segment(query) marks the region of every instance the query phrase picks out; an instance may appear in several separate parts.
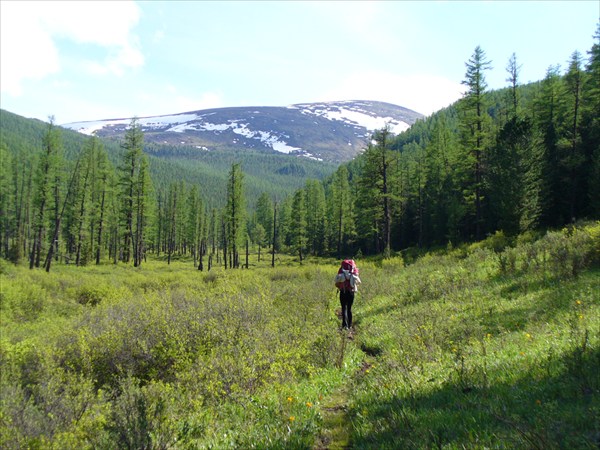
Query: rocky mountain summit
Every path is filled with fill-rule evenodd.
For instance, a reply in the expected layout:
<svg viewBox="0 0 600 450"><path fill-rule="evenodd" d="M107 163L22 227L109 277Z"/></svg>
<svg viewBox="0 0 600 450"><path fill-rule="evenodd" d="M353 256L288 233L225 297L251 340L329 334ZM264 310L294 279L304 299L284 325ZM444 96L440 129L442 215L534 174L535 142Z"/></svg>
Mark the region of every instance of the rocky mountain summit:
<svg viewBox="0 0 600 450"><path fill-rule="evenodd" d="M366 147L374 131L388 124L393 133L399 133L410 127L415 121L423 116L417 112L392 104L373 101L341 101L335 102L295 104L285 107L236 107L209 109L168 115L137 118L145 136L145 141L161 145L194 147L200 152L208 151L253 149L268 152L277 152L331 162L343 162L353 158ZM121 138L130 124L131 118L116 119L71 123L62 126L89 135L93 133L106 138Z"/></svg>

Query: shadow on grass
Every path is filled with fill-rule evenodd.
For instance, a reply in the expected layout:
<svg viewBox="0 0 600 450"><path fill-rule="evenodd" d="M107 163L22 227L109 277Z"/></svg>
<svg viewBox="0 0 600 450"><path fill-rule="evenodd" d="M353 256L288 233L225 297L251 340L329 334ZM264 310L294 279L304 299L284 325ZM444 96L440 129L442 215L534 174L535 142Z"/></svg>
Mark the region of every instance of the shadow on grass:
<svg viewBox="0 0 600 450"><path fill-rule="evenodd" d="M596 301L600 300L600 267L583 273L576 281L560 281L552 279L546 280L531 280L525 275L505 281L506 285L499 290L502 298L510 298L516 295L520 296L524 295L533 296L527 307L517 307L507 310L482 315L481 323L490 333L497 333L503 331L521 331L532 322L547 322L563 315L574 308L574 300L573 286L577 285L579 291L589 286L590 292L596 292ZM496 283L503 283L502 277L496 277Z"/></svg>
<svg viewBox="0 0 600 450"><path fill-rule="evenodd" d="M548 367L547 374L541 367L516 379L513 384L503 383L466 389L459 383L448 383L426 395L393 396L386 401L358 401L350 413L357 426L351 440L354 448L399 449L448 448L476 448L591 449L600 447L600 350L588 348L586 352L577 349Z"/></svg>

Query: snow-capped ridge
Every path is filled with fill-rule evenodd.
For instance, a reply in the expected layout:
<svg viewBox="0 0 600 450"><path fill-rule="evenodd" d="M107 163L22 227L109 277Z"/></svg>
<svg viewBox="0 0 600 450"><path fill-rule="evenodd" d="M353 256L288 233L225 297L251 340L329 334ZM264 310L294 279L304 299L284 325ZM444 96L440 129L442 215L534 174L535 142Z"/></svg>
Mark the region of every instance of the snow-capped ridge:
<svg viewBox="0 0 600 450"><path fill-rule="evenodd" d="M361 100L357 101L325 102L296 104L285 107L237 107L210 109L158 116L138 117L137 121L144 132L146 141L172 145L186 145L203 151L224 148L248 149L271 151L315 159L341 162L352 158L365 147L374 131L387 125L394 134L407 130L421 115L405 108L387 103ZM62 126L84 134L118 138L125 133L132 119L120 118L114 119L70 123Z"/></svg>

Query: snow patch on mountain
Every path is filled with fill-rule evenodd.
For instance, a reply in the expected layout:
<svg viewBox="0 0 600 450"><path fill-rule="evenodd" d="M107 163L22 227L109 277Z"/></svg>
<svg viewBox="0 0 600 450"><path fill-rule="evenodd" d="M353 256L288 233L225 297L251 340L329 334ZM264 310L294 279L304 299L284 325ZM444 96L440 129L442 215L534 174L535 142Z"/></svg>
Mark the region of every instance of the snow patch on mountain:
<svg viewBox="0 0 600 450"><path fill-rule="evenodd" d="M139 125L147 129L161 129L171 124L184 124L198 119L200 117L196 114L192 114L187 113L171 115L137 118ZM99 130L106 127L123 126L127 127L132 120L128 118L126 119L114 119L94 121L90 121L70 123L63 126L83 134L90 135Z"/></svg>
<svg viewBox="0 0 600 450"><path fill-rule="evenodd" d="M359 154L371 137L373 132L388 125L394 135L403 132L422 116L418 113L396 105L368 100L345 101L295 104L285 107L234 107L192 111L176 114L136 118L148 141L176 146L183 145L215 151L234 148L238 149L269 150L301 157L331 161L347 161ZM131 118L114 119L71 123L62 126L89 135L96 133L100 137L122 138L131 124Z"/></svg>
<svg viewBox="0 0 600 450"><path fill-rule="evenodd" d="M249 124L235 120L231 120L226 123L214 123L204 120L205 116L212 115L186 114L171 115L139 118L138 123L144 130L163 130L170 132L183 133L187 131L212 131L218 133L222 133L229 130L248 139L256 139L276 151L287 154L301 149L288 145L284 139L290 136L279 136L272 131L254 131L249 128ZM96 121L72 123L64 125L68 128L90 136L101 128L119 126L128 127L132 119L115 119L113 120Z"/></svg>
<svg viewBox="0 0 600 450"><path fill-rule="evenodd" d="M411 126L407 123L390 117L384 117L378 116L360 107L361 106L369 106L364 103L354 102L339 102L335 103L322 103L298 104L289 106L290 109L299 109L302 114L313 115L359 127L363 127L370 131L374 131L383 128L386 124L390 126L390 131L395 134L405 131ZM345 104L346 107L340 106Z"/></svg>

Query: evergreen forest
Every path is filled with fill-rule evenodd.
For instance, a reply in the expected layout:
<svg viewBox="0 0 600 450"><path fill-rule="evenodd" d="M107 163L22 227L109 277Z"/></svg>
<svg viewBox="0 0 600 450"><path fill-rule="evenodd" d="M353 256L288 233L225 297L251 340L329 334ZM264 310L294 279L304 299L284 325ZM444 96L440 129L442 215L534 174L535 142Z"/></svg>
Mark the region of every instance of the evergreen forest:
<svg viewBox="0 0 600 450"><path fill-rule="evenodd" d="M491 64L479 46L466 63L465 94L460 101L414 124L409 130L395 137L387 128L378 130L362 155L328 175L330 168L315 169L317 162L290 158L282 164L283 155L269 155L252 164L257 153L214 156L195 164L189 150L144 145L144 136L134 118L122 143L91 137L86 140L49 122L43 126L2 111L2 154L1 239L0 254L14 263L26 258L33 266L50 268L52 258L78 265L109 260L138 264L149 255L192 256L195 263L205 256L232 267L239 267L240 251L250 244L253 252L268 248L273 253L292 253L302 260L304 256L389 254L414 247L425 248L482 239L498 231L513 237L519 233L560 226L600 215L600 56L597 42L585 57L577 51L570 56L566 70L551 65L542 81L522 85L519 79L520 63L514 54L506 64L507 88L488 92L485 76ZM254 169L268 167L269 176ZM231 177L241 186L233 190Z"/></svg>

